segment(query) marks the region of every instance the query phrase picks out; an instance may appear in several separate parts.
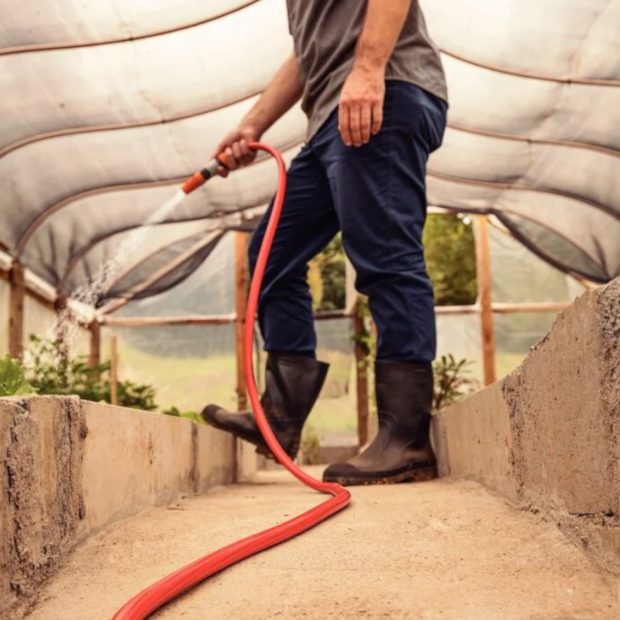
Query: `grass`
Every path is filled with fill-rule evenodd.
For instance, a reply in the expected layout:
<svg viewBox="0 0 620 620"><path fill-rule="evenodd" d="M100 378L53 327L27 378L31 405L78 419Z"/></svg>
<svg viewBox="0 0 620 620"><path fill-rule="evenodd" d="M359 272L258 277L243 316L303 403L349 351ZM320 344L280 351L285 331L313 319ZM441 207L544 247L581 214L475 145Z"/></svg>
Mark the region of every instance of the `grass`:
<svg viewBox="0 0 620 620"><path fill-rule="evenodd" d="M156 401L160 410L175 406L181 411L200 411L207 403L215 403L235 411L237 406L236 385L236 359L234 355L219 355L207 358L183 358L159 357L129 346L119 340L119 378L153 385L157 393ZM355 381L352 356L332 351L318 351L319 358L330 363L331 367L322 394L313 411L309 422L319 435L336 432L356 432Z"/></svg>
<svg viewBox="0 0 620 620"><path fill-rule="evenodd" d="M119 374L120 378L153 385L157 393L157 404L161 410L175 405L181 411L199 411L207 404L213 402L225 407L236 407L236 365L235 358L231 356L221 355L205 359L189 358L157 357L119 342Z"/></svg>
<svg viewBox="0 0 620 620"><path fill-rule="evenodd" d="M219 355L207 358L169 358L155 356L129 346L119 340L119 372L121 378L154 385L157 392L157 402L161 410L175 405L182 411L200 411L207 403L215 403L235 411L237 406L236 385L236 360L233 354ZM355 385L355 372L352 356L335 351L319 351L318 358L329 362L331 366L321 397L314 408L308 422L319 436L357 432L357 419ZM499 379L509 373L524 359L525 354L504 354L496 355L496 365Z"/></svg>

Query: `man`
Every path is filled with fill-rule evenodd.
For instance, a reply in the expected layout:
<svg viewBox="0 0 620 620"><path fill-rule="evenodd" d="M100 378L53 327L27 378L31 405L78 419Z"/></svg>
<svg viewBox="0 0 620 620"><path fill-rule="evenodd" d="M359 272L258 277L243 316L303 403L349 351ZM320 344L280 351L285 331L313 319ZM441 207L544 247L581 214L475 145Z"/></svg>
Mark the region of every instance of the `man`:
<svg viewBox="0 0 620 620"><path fill-rule="evenodd" d="M379 434L364 452L348 462L330 465L323 479L346 485L423 480L436 476L436 464L429 438L436 333L432 287L425 266L421 237L426 215L425 176L428 155L441 145L446 122L447 92L438 51L428 36L417 0L287 0L290 29L294 42L294 54L288 58L249 113L220 143L215 154L225 152L231 169L250 163L255 155L247 148L300 99L309 120L307 142L290 167L285 205L266 272L257 315L268 355L265 392L261 400L275 435L292 459L298 451L302 428L324 382L328 366L316 360L311 298L307 282L307 264L341 229L344 248L357 273L356 289L367 296L379 336L375 371ZM202 413L209 423L256 444L259 452L270 454L251 412L233 414L211 404ZM250 269L254 268L270 210L255 231L249 250Z"/></svg>

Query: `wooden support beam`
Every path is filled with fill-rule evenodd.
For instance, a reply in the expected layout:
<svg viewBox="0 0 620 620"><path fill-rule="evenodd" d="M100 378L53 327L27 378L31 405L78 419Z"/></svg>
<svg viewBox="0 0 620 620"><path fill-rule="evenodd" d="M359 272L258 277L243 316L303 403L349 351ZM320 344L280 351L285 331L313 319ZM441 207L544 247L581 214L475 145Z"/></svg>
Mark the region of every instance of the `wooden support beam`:
<svg viewBox="0 0 620 620"><path fill-rule="evenodd" d="M169 316L147 317L117 317L109 315L100 316L101 325L113 327L150 327L171 326L192 325L196 326L217 325L223 325L236 323L237 314L205 316ZM318 321L345 318L350 317L346 312L339 311L316 313L314 319ZM243 318L245 318L245 305L243 305L244 311ZM248 278L247 271L246 272L246 278Z"/></svg>
<svg viewBox="0 0 620 620"><path fill-rule="evenodd" d="M88 367L94 368L100 365L101 361L101 327L99 321L95 319L89 324L90 340Z"/></svg>
<svg viewBox="0 0 620 620"><path fill-rule="evenodd" d="M132 317L117 317L108 315L101 317L101 325L112 327L144 327L181 326L185 325L192 326L223 325L236 323L236 313L227 315L197 316L190 315L186 316ZM569 302L534 302L530 303L492 303L492 312L501 314L510 313L557 312L564 310L569 306ZM480 305L470 305L466 306L436 306L436 314L441 315L457 315L478 314L481 310ZM315 313L314 321L330 320L351 317L348 313L337 311ZM90 324L84 325L89 328Z"/></svg>
<svg viewBox="0 0 620 620"><path fill-rule="evenodd" d="M504 303L496 302L491 304L492 311L497 314L520 313L549 312L559 312L565 310L570 304L570 302L538 302L516 303ZM437 306L435 309L437 315L456 315L479 314L481 311L481 305L477 304L462 306Z"/></svg>
<svg viewBox="0 0 620 620"><path fill-rule="evenodd" d="M235 313L230 315L210 316L171 316L149 317L125 317L103 316L101 320L102 325L110 327L147 327L176 326L187 325L191 326L224 325L235 323Z"/></svg>
<svg viewBox="0 0 620 620"><path fill-rule="evenodd" d="M364 446L368 441L369 437L369 401L368 378L368 365L365 347L361 341L361 337L365 330L363 317L358 303L353 317L354 329L354 347L356 370L356 389L357 411L358 439L358 443L360 447Z"/></svg>
<svg viewBox="0 0 620 620"><path fill-rule="evenodd" d="M248 407L247 391L247 379L244 367L244 334L246 322L246 316L249 273L247 262L247 255L248 241L246 233L235 232L235 304L236 318L235 322L236 340L236 360L237 374L236 387L238 411L243 411Z"/></svg>
<svg viewBox="0 0 620 620"><path fill-rule="evenodd" d="M9 355L15 359L21 359L24 351L24 301L26 288L25 281L24 267L20 262L15 261L9 273L9 281L10 285L9 298Z"/></svg>
<svg viewBox="0 0 620 620"><path fill-rule="evenodd" d="M34 299L42 305L51 310L54 310L54 302L48 297L43 294L31 283L28 280L24 274L24 286L26 295ZM7 271L0 269L0 279L4 280L10 283L11 281L11 270Z"/></svg>
<svg viewBox="0 0 620 620"><path fill-rule="evenodd" d="M534 313L537 312L561 312L567 308L572 304L569 302L533 302L531 303L493 303L492 306L493 313L502 314Z"/></svg>
<svg viewBox="0 0 620 620"><path fill-rule="evenodd" d="M58 345L58 353L61 359L65 360L69 360L69 344L68 340L69 327L68 322L72 319L70 311L68 309L68 303L67 298L63 293L58 293L54 306L56 318L54 329L54 337Z"/></svg>
<svg viewBox="0 0 620 620"><path fill-rule="evenodd" d="M491 289L491 276L490 257L488 241L488 224L486 215L476 216L475 242L477 267L478 301L480 308L484 375L485 385L490 385L496 381L495 355L495 346L493 312Z"/></svg>
<svg viewBox="0 0 620 620"><path fill-rule="evenodd" d="M110 337L110 383L111 405L118 405L118 351L117 336L113 333Z"/></svg>
<svg viewBox="0 0 620 620"><path fill-rule="evenodd" d="M435 313L438 315L455 315L478 314L480 311L480 307L475 304L474 305L454 306L435 306Z"/></svg>

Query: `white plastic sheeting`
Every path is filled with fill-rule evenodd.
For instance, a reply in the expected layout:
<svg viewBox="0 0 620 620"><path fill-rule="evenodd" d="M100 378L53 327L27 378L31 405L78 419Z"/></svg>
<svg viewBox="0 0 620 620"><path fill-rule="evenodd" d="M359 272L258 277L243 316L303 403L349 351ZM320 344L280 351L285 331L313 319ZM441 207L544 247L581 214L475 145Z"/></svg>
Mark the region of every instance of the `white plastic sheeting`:
<svg viewBox="0 0 620 620"><path fill-rule="evenodd" d="M103 0L96 2L0 0L0 116L0 244L52 284L70 293L92 275L117 244L166 200L180 180L204 164L222 133L241 117L292 48L286 20L285 0ZM620 0L422 0L430 31L442 50L452 104L445 144L429 163L429 203L458 210L494 212L518 239L552 264L595 281L605 281L620 274L620 198L614 187L620 171ZM231 224L221 216L266 204L275 186L275 166L265 160L224 180L216 180L184 203L150 241L150 251L181 243L182 231L189 237ZM296 107L265 136L265 140L285 150L289 159L298 151L305 132L305 118ZM140 251L126 263L145 266ZM148 268L133 278L150 276ZM183 271L187 277L197 265Z"/></svg>

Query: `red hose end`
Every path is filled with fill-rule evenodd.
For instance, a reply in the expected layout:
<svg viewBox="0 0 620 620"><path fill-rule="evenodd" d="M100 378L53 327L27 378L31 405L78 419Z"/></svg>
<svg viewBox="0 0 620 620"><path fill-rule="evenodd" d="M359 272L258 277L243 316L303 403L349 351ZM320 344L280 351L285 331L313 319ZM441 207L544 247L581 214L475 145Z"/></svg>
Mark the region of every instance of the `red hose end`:
<svg viewBox="0 0 620 620"><path fill-rule="evenodd" d="M194 174L194 175L187 179L182 187L182 191L187 195L203 185L207 180L200 171Z"/></svg>

